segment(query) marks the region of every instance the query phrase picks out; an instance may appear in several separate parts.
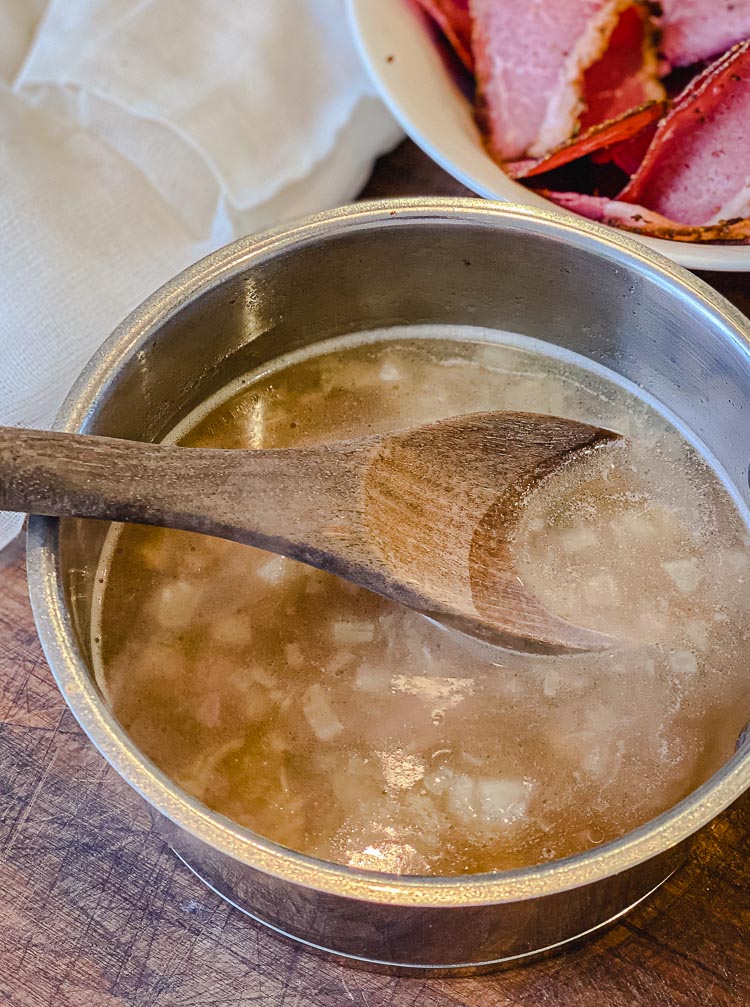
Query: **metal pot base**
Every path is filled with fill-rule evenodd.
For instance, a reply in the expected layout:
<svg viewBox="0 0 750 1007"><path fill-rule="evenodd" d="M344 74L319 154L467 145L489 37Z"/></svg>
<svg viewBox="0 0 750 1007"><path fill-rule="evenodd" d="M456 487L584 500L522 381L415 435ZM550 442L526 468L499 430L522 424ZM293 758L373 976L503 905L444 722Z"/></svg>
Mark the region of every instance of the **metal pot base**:
<svg viewBox="0 0 750 1007"><path fill-rule="evenodd" d="M347 954L313 943L273 925L241 905L211 883L170 844L170 849L191 873L206 887L224 901L240 912L276 935L303 947L307 952L332 960L347 967L384 974L417 977L462 977L502 971L530 964L565 952L581 941L590 939L609 928L656 892L676 871L670 872L650 890L613 916L591 928L562 941L530 952L482 962L456 964L452 965L396 962L385 961Z"/></svg>

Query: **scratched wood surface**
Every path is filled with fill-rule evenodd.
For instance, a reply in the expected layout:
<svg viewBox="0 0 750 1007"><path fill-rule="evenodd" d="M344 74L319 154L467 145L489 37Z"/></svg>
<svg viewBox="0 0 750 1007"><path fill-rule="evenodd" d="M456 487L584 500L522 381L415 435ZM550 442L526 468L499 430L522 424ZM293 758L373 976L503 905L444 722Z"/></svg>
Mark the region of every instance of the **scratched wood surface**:
<svg viewBox="0 0 750 1007"><path fill-rule="evenodd" d="M141 801L88 744L57 692L37 642L26 593L22 545L17 543L0 555L0 1003L9 1007L177 1007L181 1005L263 1005L267 1007L457 1007L746 1007L750 1002L750 793L722 815L702 837L691 861L647 904L597 940L547 962L479 979L397 979L354 971L310 956L264 931L201 886L153 832ZM462 189L407 143L379 164L367 190L370 195L462 194ZM710 278L750 314L750 288L741 275Z"/></svg>

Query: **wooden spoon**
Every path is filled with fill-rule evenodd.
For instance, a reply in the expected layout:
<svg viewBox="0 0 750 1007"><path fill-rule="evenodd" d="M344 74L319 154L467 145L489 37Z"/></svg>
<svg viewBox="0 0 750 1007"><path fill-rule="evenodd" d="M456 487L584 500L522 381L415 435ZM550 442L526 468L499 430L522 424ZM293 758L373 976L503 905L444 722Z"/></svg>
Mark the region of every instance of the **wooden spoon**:
<svg viewBox="0 0 750 1007"><path fill-rule="evenodd" d="M89 436L0 427L0 509L55 516L74 516L157 525L214 535L266 549L328 571L467 632L518 649L549 653L607 648L615 642L607 635L571 624L552 613L524 588L516 568L512 544L528 493L573 459L619 439L613 432L566 419L522 412L490 412L464 415L403 431L312 447L277 450L196 449Z"/></svg>

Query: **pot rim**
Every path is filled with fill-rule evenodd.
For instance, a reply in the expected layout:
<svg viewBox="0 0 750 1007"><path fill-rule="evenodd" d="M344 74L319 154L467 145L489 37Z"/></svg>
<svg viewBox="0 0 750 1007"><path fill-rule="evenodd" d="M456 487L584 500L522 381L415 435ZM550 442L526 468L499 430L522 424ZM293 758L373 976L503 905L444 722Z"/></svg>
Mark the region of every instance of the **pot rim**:
<svg viewBox="0 0 750 1007"><path fill-rule="evenodd" d="M330 894L374 902L413 907L460 907L517 901L563 892L623 872L682 842L726 808L750 786L750 750L736 752L712 777L672 808L620 838L571 857L539 865L491 874L439 877L391 875L324 862L276 844L214 812L183 791L139 752L109 711L77 647L60 577L57 518L32 517L29 522L27 562L30 599L41 644L59 689L84 732L109 763L145 800L181 828L220 852L276 878ZM731 304L694 275L636 241L602 226L541 209L478 199L419 198L363 202L325 212L255 236L242 238L194 264L156 291L115 329L83 370L56 417L55 429L74 432L84 429L94 407L124 363L167 321L204 291L268 258L314 241L359 228L407 226L414 221L503 226L507 231L533 230L638 270L667 289L684 294L703 312L712 327L750 356L750 322Z"/></svg>

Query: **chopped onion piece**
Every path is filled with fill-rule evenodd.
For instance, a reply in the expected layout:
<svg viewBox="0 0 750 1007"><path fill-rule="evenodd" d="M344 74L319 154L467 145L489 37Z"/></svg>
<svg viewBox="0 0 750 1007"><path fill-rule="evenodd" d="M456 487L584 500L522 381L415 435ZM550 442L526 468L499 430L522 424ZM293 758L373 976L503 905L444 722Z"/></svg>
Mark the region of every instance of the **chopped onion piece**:
<svg viewBox="0 0 750 1007"><path fill-rule="evenodd" d="M447 790L448 806L449 813L466 826L475 828L481 831L515 823L526 814L533 785L526 780L500 778L496 779L475 779L463 774L455 774Z"/></svg>
<svg viewBox="0 0 750 1007"><path fill-rule="evenodd" d="M183 580L178 580L166 584L158 591L155 598L154 613L159 624L163 629L178 631L186 629L194 622L197 608L201 598L202 590L193 584Z"/></svg>
<svg viewBox="0 0 750 1007"><path fill-rule="evenodd" d="M285 651L286 653L286 661L288 666L293 669L299 669L303 667L305 663L304 655L301 647L298 642L293 642L286 645Z"/></svg>
<svg viewBox="0 0 750 1007"><path fill-rule="evenodd" d="M342 644L349 645L354 645L367 643L373 641L375 634L375 625L371 622L337 621L333 623L332 635L335 641Z"/></svg>
<svg viewBox="0 0 750 1007"><path fill-rule="evenodd" d="M266 743L271 750L278 754L285 752L288 747L286 739L280 730L271 730L266 736Z"/></svg>
<svg viewBox="0 0 750 1007"><path fill-rule="evenodd" d="M554 668L550 668L545 674L543 682L543 692L545 696L550 697L556 696L558 692L560 683L560 676L558 670Z"/></svg>
<svg viewBox="0 0 750 1007"><path fill-rule="evenodd" d="M681 676L692 676L697 672L698 666L697 657L691 651L681 650L670 654L668 658L669 664L674 673Z"/></svg>
<svg viewBox="0 0 750 1007"><path fill-rule="evenodd" d="M698 586L703 576L698 559L694 557L693 558L662 562L661 567L669 576L680 591L685 594L692 594Z"/></svg>
<svg viewBox="0 0 750 1007"><path fill-rule="evenodd" d="M532 786L529 781L509 779L479 779L475 784L479 814L489 822L501 824L509 824L523 817L527 810Z"/></svg>
<svg viewBox="0 0 750 1007"><path fill-rule="evenodd" d="M629 545L635 542L642 545L650 541L657 542L660 536L658 528L647 516L639 512L626 511L611 520L610 527L618 540L625 545ZM626 434L621 419L618 423L618 430L624 435Z"/></svg>
<svg viewBox="0 0 750 1007"><path fill-rule="evenodd" d="M567 532L561 535L561 544L564 551L568 553L577 553L597 546L598 542L597 536L591 528L581 528L574 531Z"/></svg>
<svg viewBox="0 0 750 1007"><path fill-rule="evenodd" d="M582 770L591 776L598 778L601 784L607 786L613 782L621 767L625 749L625 743L622 739L616 741L611 737L604 737L600 736L600 740L595 740L595 736L591 736L585 743L581 765Z"/></svg>
<svg viewBox="0 0 750 1007"><path fill-rule="evenodd" d="M184 772L175 774L175 782L202 801L215 777L219 764L229 755L241 748L243 744L242 740L235 738L222 743L214 751L202 751Z"/></svg>
<svg viewBox="0 0 750 1007"><path fill-rule="evenodd" d="M306 720L318 738L325 742L330 741L343 731L343 727L332 708L320 684L314 684L306 690L303 710Z"/></svg>
<svg viewBox="0 0 750 1007"><path fill-rule="evenodd" d="M686 631L691 643L700 649L705 650L708 645L708 623L702 620L690 620L686 626Z"/></svg>
<svg viewBox="0 0 750 1007"><path fill-rule="evenodd" d="M242 647L250 641L252 635L249 620L243 615L231 615L215 620L211 626L211 634L216 643L232 647Z"/></svg>
<svg viewBox="0 0 750 1007"><path fill-rule="evenodd" d="M387 362L382 365L380 372L380 377L381 381L389 383L397 381L402 377L401 371L399 369L394 363Z"/></svg>
<svg viewBox="0 0 750 1007"><path fill-rule="evenodd" d="M291 571L292 567L291 561L282 556L275 556L256 570L256 576L267 584L278 585L284 581Z"/></svg>
<svg viewBox="0 0 750 1007"><path fill-rule="evenodd" d="M725 566L734 574L739 575L747 573L750 557L746 551L742 550L723 550L719 555L720 563Z"/></svg>
<svg viewBox="0 0 750 1007"><path fill-rule="evenodd" d="M377 694L386 694L390 688L390 676L387 672L380 668L372 665L362 664L356 670L354 681L355 686L359 691Z"/></svg>
<svg viewBox="0 0 750 1007"><path fill-rule="evenodd" d="M448 812L466 826L472 826L476 817L476 808L474 786L474 781L468 776L464 774L452 774L452 778L446 788Z"/></svg>
<svg viewBox="0 0 750 1007"><path fill-rule="evenodd" d="M435 795L439 795L443 793L450 787L454 780L456 774L450 768L443 766L438 766L424 775L424 785L427 790Z"/></svg>
<svg viewBox="0 0 750 1007"><path fill-rule="evenodd" d="M213 692L206 696L195 709L195 716L199 723L204 727L209 728L213 728L217 727L220 721L220 714L221 702L219 693Z"/></svg>
<svg viewBox="0 0 750 1007"><path fill-rule="evenodd" d="M267 669L259 665L252 666L251 672L252 678L259 684L266 688L273 688L276 684L276 679Z"/></svg>
<svg viewBox="0 0 750 1007"><path fill-rule="evenodd" d="M642 662L641 667L647 677L653 678L656 673L656 665L654 659L647 659Z"/></svg>
<svg viewBox="0 0 750 1007"><path fill-rule="evenodd" d="M619 593L617 584L614 578L608 573L600 573L589 579L583 587L583 593L586 603L593 606L603 606L615 604L619 601Z"/></svg>

